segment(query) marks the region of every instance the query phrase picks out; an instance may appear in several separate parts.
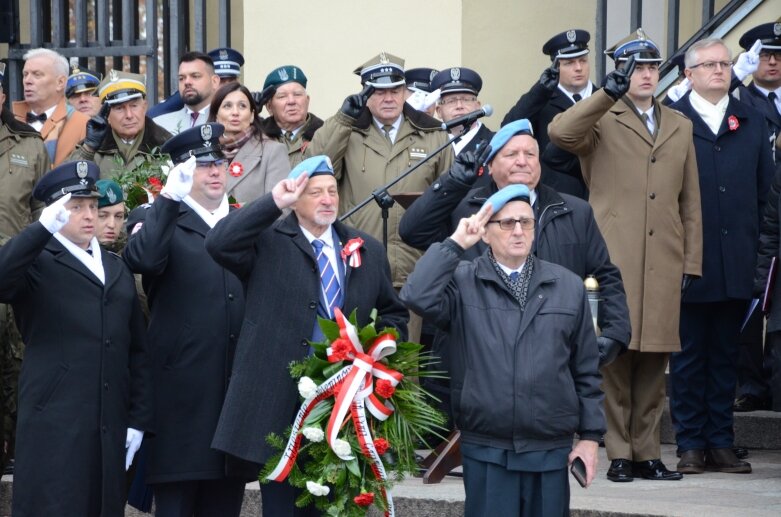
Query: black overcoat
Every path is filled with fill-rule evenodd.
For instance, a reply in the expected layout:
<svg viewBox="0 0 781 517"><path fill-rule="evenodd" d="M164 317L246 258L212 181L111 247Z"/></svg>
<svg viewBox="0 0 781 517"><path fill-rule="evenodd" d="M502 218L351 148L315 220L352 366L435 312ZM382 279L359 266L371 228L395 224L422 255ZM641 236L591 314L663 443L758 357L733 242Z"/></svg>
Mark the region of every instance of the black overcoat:
<svg viewBox="0 0 781 517"><path fill-rule="evenodd" d="M210 445L225 396L244 309L243 287L236 277L214 262L205 250L204 241L210 226L187 205L159 196L149 209L139 208L130 215L133 220L144 222L139 230L131 234L123 255L133 271L141 274L150 307L149 336L155 382L155 425L157 433L148 443L147 483L157 483L187 480L218 479L231 474L240 474L227 465L225 455L212 449Z"/></svg>
<svg viewBox="0 0 781 517"><path fill-rule="evenodd" d="M319 272L311 245L300 229L295 212L277 221L281 213L270 193L221 220L207 236L206 247L216 261L246 282L247 304L231 381L213 443L215 448L256 463L265 463L274 452L264 441L269 432L282 433L292 422L299 403L298 388L288 372L289 362L304 358L310 350L306 341L312 337L316 318L320 285ZM358 324L362 326L368 323L371 311L376 308L379 316L378 329L388 326L395 327L406 337L406 326L409 313L400 302L392 284L389 265L382 245L369 235L337 222L334 226L342 246L355 237L364 239L361 267L346 266L343 310L347 315L357 308Z"/></svg>
<svg viewBox="0 0 781 517"><path fill-rule="evenodd" d="M105 285L37 221L0 249L0 301L12 304L26 348L20 377L13 503L13 516L116 516L125 514L125 441L128 427L149 432L152 421L152 385L143 319L132 274L118 256L102 250Z"/></svg>
<svg viewBox="0 0 781 517"><path fill-rule="evenodd" d="M764 117L768 132L767 137L770 144L770 149L774 154L776 163L781 163L781 150L776 145L776 140L781 132L781 115L772 101L756 87L755 83L753 82L746 86L732 73L731 91L733 96L741 102L753 108L761 113Z"/></svg>

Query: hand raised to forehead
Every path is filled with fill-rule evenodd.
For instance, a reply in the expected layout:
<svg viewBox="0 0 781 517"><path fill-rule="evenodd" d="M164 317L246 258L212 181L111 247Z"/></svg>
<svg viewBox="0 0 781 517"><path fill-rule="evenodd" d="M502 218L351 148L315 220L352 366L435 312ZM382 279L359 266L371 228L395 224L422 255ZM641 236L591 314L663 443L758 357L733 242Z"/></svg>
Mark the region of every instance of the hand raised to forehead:
<svg viewBox="0 0 781 517"><path fill-rule="evenodd" d="M298 200L305 189L309 178L308 174L306 171L294 179L287 178L282 180L275 185L272 190L272 198L279 209L283 210L292 206Z"/></svg>

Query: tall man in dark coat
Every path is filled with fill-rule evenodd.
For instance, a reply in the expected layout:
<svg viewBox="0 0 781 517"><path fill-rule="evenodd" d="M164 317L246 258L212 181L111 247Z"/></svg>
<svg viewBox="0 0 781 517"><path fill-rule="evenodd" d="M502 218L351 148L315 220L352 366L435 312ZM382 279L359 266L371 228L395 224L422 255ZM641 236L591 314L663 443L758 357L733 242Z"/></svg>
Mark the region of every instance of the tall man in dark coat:
<svg viewBox="0 0 781 517"><path fill-rule="evenodd" d="M143 321L132 274L119 257L101 249L94 234L97 205L96 181L100 171L92 161L67 162L41 178L32 194L47 205L38 220L0 248L0 301L12 304L27 349L20 378L13 516L71 515L94 517L123 515L125 499L125 473L152 422L152 388Z"/></svg>
<svg viewBox="0 0 781 517"><path fill-rule="evenodd" d="M156 435L148 441L147 483L154 488L157 516L239 515L246 481L256 473L241 470L241 466L210 446L227 388L244 309L244 291L238 278L215 263L206 251L204 241L209 230L230 211L226 194L226 164L219 148L219 137L223 132L223 125L207 124L183 131L161 148L178 164L170 173L165 186L150 208L138 207L131 215L130 236L123 256L134 272L141 273L150 308L149 338L153 353L153 368L156 390Z"/></svg>
<svg viewBox="0 0 781 517"><path fill-rule="evenodd" d="M556 115L566 110L582 99L588 98L596 88L589 80L590 69L588 43L591 36L586 30L573 29L555 35L543 45L542 52L550 57L552 65L543 72L538 82L533 85L529 91L522 95L516 104L505 116L502 122L502 126L519 119L530 119L539 144L542 167L542 183L551 187L557 191L586 199L588 194L577 157L550 144L547 126Z"/></svg>
<svg viewBox="0 0 781 517"><path fill-rule="evenodd" d="M672 106L692 120L701 196L703 239L703 277L694 282L682 298L680 327L682 351L672 355L670 363L672 390L670 405L675 424L678 447L682 454L678 467L679 472L700 473L707 469L725 472L751 472L751 465L737 458L732 450L734 438L732 404L737 381L738 335L752 293L761 213L773 176L773 165L763 117L757 112L729 95L731 53L721 39L711 38L694 43L685 54L686 75L692 84L692 90Z"/></svg>
<svg viewBox="0 0 781 517"><path fill-rule="evenodd" d="M357 308L358 326L366 324L373 309L377 309L380 327L393 326L405 337L408 312L398 299L391 280L389 264L382 245L370 236L336 221L339 198L330 160L324 156L316 156L302 162L268 194L226 217L207 236L206 247L217 262L238 276L246 286L247 305L231 381L213 443L214 448L261 465L275 453L263 440L270 432L281 433L292 422L298 406L297 388L287 369L290 361L303 359L309 351L307 339L323 339L316 321L318 316L331 318L333 304L348 314ZM308 510L295 509L296 492L287 484L261 484L264 514L276 516L312 515ZM328 257L332 276L336 272L340 294L328 302L322 285L315 245ZM342 251L349 242L360 242L361 265L353 267L346 262ZM293 213L279 219L289 207Z"/></svg>

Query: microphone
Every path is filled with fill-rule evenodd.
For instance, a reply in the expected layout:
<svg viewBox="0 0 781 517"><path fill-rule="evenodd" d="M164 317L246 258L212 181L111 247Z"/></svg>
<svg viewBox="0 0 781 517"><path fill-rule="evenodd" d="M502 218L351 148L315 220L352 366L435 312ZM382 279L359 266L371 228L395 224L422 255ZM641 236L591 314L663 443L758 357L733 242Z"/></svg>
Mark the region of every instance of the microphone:
<svg viewBox="0 0 781 517"><path fill-rule="evenodd" d="M473 124L476 120L485 116L491 116L493 113L493 108L487 104L475 111L441 124L441 128L445 131L457 126L463 126L467 128Z"/></svg>

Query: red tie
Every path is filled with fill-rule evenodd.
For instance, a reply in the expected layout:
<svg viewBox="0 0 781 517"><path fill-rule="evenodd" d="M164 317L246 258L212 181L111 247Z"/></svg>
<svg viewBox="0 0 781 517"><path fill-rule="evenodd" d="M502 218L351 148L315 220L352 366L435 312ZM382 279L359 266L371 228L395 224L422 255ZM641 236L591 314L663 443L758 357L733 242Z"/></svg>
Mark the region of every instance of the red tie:
<svg viewBox="0 0 781 517"><path fill-rule="evenodd" d="M195 127L194 126L196 123L199 116L199 113L197 112L192 112L191 115L191 119L192 119L191 123L191 127Z"/></svg>

